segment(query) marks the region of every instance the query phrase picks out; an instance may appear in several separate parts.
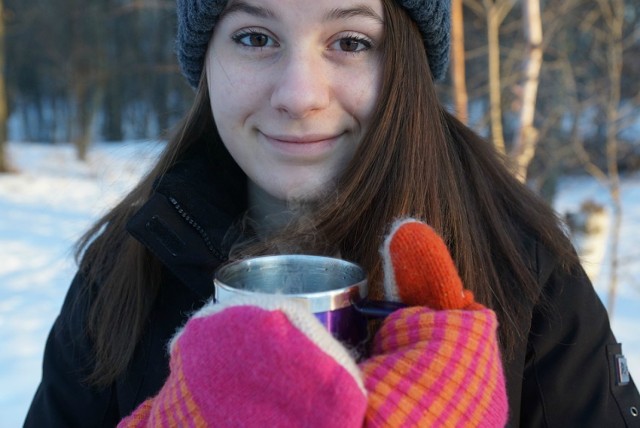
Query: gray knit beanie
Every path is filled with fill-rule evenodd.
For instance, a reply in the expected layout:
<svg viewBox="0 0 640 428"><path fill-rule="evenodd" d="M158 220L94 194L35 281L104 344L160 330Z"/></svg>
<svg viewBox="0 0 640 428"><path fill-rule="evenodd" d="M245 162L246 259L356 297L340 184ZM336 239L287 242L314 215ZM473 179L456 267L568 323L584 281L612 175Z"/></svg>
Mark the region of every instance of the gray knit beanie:
<svg viewBox="0 0 640 428"><path fill-rule="evenodd" d="M177 56L183 73L192 87L196 88L199 82L209 41L218 18L226 6L227 0L177 0L178 27L177 32ZM449 60L450 32L450 0L395 0L406 9L418 26L422 34L429 64L434 80L441 80L445 75Z"/></svg>

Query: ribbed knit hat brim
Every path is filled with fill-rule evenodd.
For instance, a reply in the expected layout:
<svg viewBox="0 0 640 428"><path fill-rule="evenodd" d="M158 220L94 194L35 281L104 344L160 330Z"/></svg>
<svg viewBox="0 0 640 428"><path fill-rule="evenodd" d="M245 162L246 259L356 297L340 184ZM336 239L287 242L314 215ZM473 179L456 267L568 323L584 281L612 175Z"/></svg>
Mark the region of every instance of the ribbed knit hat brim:
<svg viewBox="0 0 640 428"><path fill-rule="evenodd" d="M432 75L435 80L442 80L446 73L449 64L451 15L450 0L395 0L407 10L409 14L416 23L422 35Z"/></svg>

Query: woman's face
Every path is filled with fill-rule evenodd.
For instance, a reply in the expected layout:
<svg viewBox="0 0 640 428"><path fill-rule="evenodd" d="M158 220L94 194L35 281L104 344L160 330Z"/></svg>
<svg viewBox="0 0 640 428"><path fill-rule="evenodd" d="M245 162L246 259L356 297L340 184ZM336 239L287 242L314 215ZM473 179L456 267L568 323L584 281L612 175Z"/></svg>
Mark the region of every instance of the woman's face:
<svg viewBox="0 0 640 428"><path fill-rule="evenodd" d="M213 114L220 135L229 152L253 182L273 197L283 200L306 200L329 188L352 158L367 129L379 91L381 70L380 45L383 35L383 13L381 0L231 0L216 25L205 62Z"/></svg>

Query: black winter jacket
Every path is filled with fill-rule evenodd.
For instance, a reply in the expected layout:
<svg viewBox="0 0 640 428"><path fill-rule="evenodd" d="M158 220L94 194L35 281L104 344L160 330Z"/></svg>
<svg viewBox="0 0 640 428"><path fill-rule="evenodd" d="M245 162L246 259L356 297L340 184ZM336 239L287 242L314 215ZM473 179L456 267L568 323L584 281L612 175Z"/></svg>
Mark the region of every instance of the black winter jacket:
<svg viewBox="0 0 640 428"><path fill-rule="evenodd" d="M108 388L97 389L86 386L82 380L87 374L91 346L84 332L85 320L89 303L83 279L79 274L74 279L46 344L42 380L27 415L25 427L111 427L134 410L142 401L158 392L168 375L167 343L178 327L213 295L212 273L229 251L222 244L231 224L244 209L245 179L239 171L227 163L210 168L197 161L181 163L158 183L152 196L129 222L128 231L160 260L166 269L163 283L155 300L148 325L128 370ZM640 427L640 397L632 379L620 378L621 346L613 336L605 310L584 272L571 275L556 268L552 259L532 243L532 255L546 307L541 304L528 308L527 322L520 327L523 334L515 356L505 368L510 408L510 426L535 427Z"/></svg>

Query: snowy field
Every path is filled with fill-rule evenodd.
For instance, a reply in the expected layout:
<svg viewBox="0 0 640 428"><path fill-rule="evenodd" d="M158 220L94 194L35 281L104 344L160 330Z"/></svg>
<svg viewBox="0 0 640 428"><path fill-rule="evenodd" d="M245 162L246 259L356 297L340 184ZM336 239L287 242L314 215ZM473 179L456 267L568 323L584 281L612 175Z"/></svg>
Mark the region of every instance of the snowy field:
<svg viewBox="0 0 640 428"><path fill-rule="evenodd" d="M133 185L162 148L159 144L138 142L115 144L98 144L90 151L88 164L76 162L72 146L23 143L9 143L9 153L12 163L22 172L17 175L0 175L0 425L4 428L20 427L41 375L41 361L46 335L59 310L66 290L75 271L72 244L90 224ZM614 331L621 342L636 380L640 377L640 250L637 244L640 240L640 175L625 178L623 186L624 214L618 296L612 322ZM607 204L607 192L590 178L570 178L562 182L556 201L558 211L574 210L588 199ZM587 243L590 260L586 266L593 276L601 298L606 301L607 269L607 236L604 232L595 242ZM606 220L602 229L606 233Z"/></svg>

